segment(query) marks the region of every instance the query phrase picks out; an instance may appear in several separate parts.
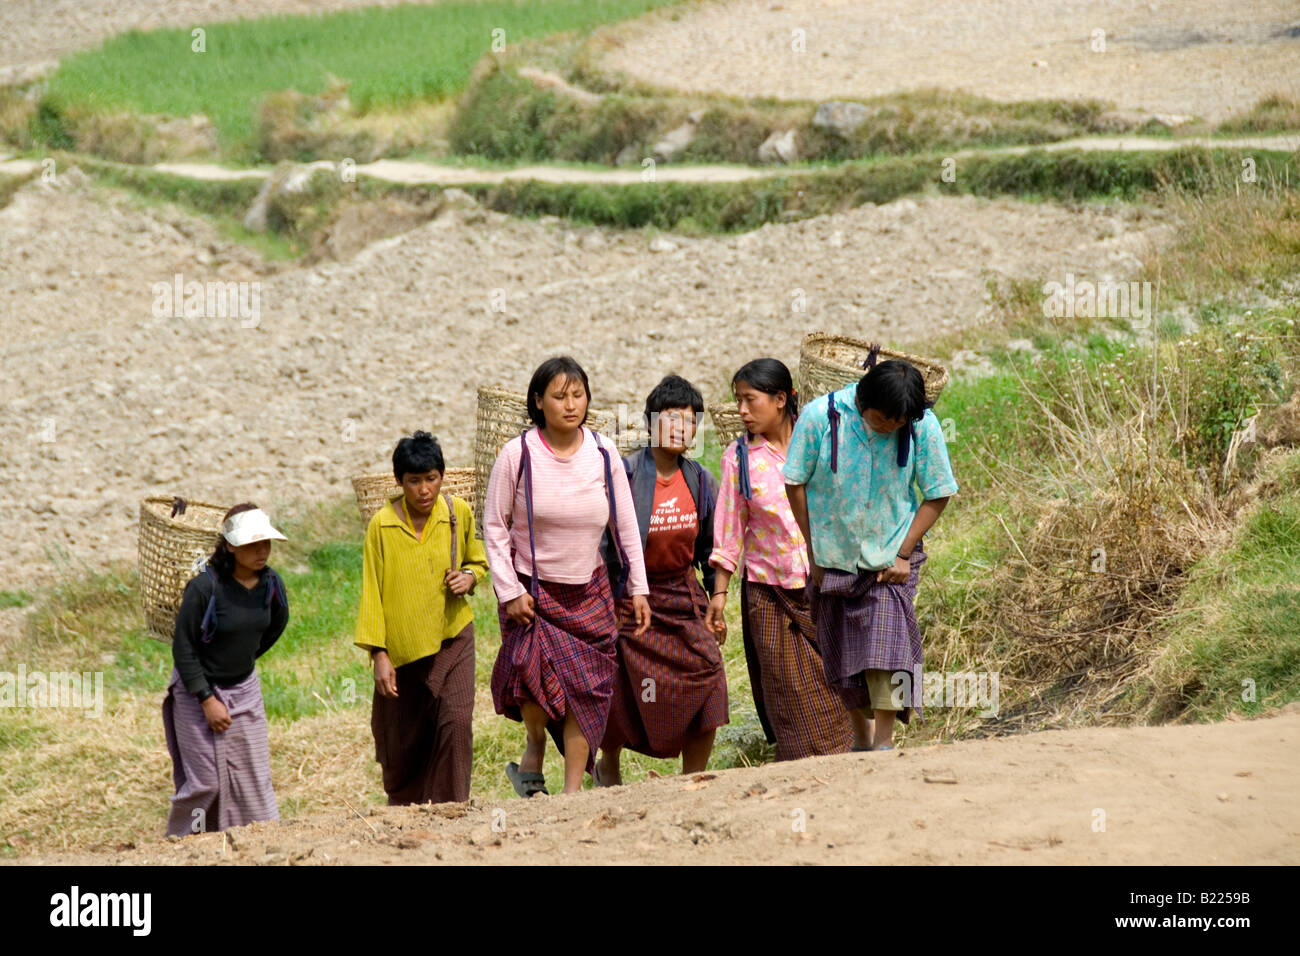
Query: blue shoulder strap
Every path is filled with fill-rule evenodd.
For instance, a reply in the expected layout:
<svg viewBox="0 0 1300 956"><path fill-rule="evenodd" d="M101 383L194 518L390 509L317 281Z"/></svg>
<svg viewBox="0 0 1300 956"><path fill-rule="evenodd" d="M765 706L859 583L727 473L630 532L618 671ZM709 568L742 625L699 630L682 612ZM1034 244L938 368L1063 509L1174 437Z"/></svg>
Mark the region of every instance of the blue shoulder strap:
<svg viewBox="0 0 1300 956"><path fill-rule="evenodd" d="M737 457L740 494L747 500L752 499L752 489L749 472L747 447L749 440L749 433L745 429L737 440Z"/></svg>
<svg viewBox="0 0 1300 956"><path fill-rule="evenodd" d="M901 468L907 464L909 452L909 439L911 444L915 444L915 428L914 423L909 421L907 427L898 429L898 442L897 465Z"/></svg>
<svg viewBox="0 0 1300 956"><path fill-rule="evenodd" d="M833 474L837 472L838 434L840 415L832 392L828 397L828 414L830 430L830 468Z"/></svg>

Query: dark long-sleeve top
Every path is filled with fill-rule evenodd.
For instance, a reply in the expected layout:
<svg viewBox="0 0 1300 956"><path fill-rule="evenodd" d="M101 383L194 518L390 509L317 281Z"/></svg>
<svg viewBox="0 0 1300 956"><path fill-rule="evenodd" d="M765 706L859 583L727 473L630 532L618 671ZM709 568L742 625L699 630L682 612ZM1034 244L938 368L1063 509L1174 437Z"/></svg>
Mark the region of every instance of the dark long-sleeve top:
<svg viewBox="0 0 1300 956"><path fill-rule="evenodd" d="M714 589L716 570L708 561L713 548L713 533L718 483L712 474L695 460L681 456L679 462L688 488L696 504L699 519L698 532L692 564L701 570L705 589L711 595ZM646 545L654 495L657 472L652 450L643 447L627 456L623 460L632 494L643 553ZM618 557L607 532L602 541L602 548L611 577L618 566Z"/></svg>
<svg viewBox="0 0 1300 956"><path fill-rule="evenodd" d="M230 575L217 574L216 632L209 643L201 640L201 625L214 586L207 572L201 572L187 583L176 621L172 644L174 664L188 691L202 701L212 694L212 685L223 687L237 684L253 672L255 660L267 651L281 636L288 622L288 609L282 601L266 601L272 570L266 566L259 574L259 582L250 590Z"/></svg>

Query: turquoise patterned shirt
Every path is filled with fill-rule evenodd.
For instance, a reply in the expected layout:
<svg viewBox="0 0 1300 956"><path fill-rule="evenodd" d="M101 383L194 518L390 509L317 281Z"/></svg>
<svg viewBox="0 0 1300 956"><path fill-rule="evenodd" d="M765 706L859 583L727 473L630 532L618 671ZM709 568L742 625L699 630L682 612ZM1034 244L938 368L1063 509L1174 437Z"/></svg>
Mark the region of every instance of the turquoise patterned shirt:
<svg viewBox="0 0 1300 956"><path fill-rule="evenodd" d="M801 410L790 442L783 474L789 484L806 486L813 555L818 566L852 572L892 567L922 500L951 496L957 491L940 422L929 408L915 424L916 440L903 467L897 466L898 432L880 436L868 427L855 406L856 384L813 400ZM833 398L840 414L836 473L831 473L828 403Z"/></svg>

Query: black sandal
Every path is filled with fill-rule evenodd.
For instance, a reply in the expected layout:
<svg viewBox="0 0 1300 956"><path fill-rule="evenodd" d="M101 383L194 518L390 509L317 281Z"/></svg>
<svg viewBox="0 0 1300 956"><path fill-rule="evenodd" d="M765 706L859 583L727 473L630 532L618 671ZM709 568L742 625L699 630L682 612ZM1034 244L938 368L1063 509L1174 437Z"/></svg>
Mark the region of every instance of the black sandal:
<svg viewBox="0 0 1300 956"><path fill-rule="evenodd" d="M549 792L546 788L544 774L530 771L521 771L516 763L512 761L506 765L506 774L517 794L522 797L529 798L539 793L549 796Z"/></svg>

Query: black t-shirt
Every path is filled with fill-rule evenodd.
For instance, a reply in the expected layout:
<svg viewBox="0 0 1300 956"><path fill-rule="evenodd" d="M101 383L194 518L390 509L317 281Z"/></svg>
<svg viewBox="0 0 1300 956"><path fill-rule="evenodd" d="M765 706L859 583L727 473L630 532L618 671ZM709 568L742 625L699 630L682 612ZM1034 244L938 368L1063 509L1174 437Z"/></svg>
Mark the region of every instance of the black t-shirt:
<svg viewBox="0 0 1300 956"><path fill-rule="evenodd" d="M230 686L244 680L253 670L255 660L268 650L282 634L288 621L288 610L285 602L278 600L266 601L273 571L268 566L260 571L257 586L247 589L233 577L217 573L216 631L210 642L204 643L201 638L201 625L214 587L208 572L202 571L187 583L177 617L172 644L174 663L188 691L202 699L211 695L211 685Z"/></svg>

